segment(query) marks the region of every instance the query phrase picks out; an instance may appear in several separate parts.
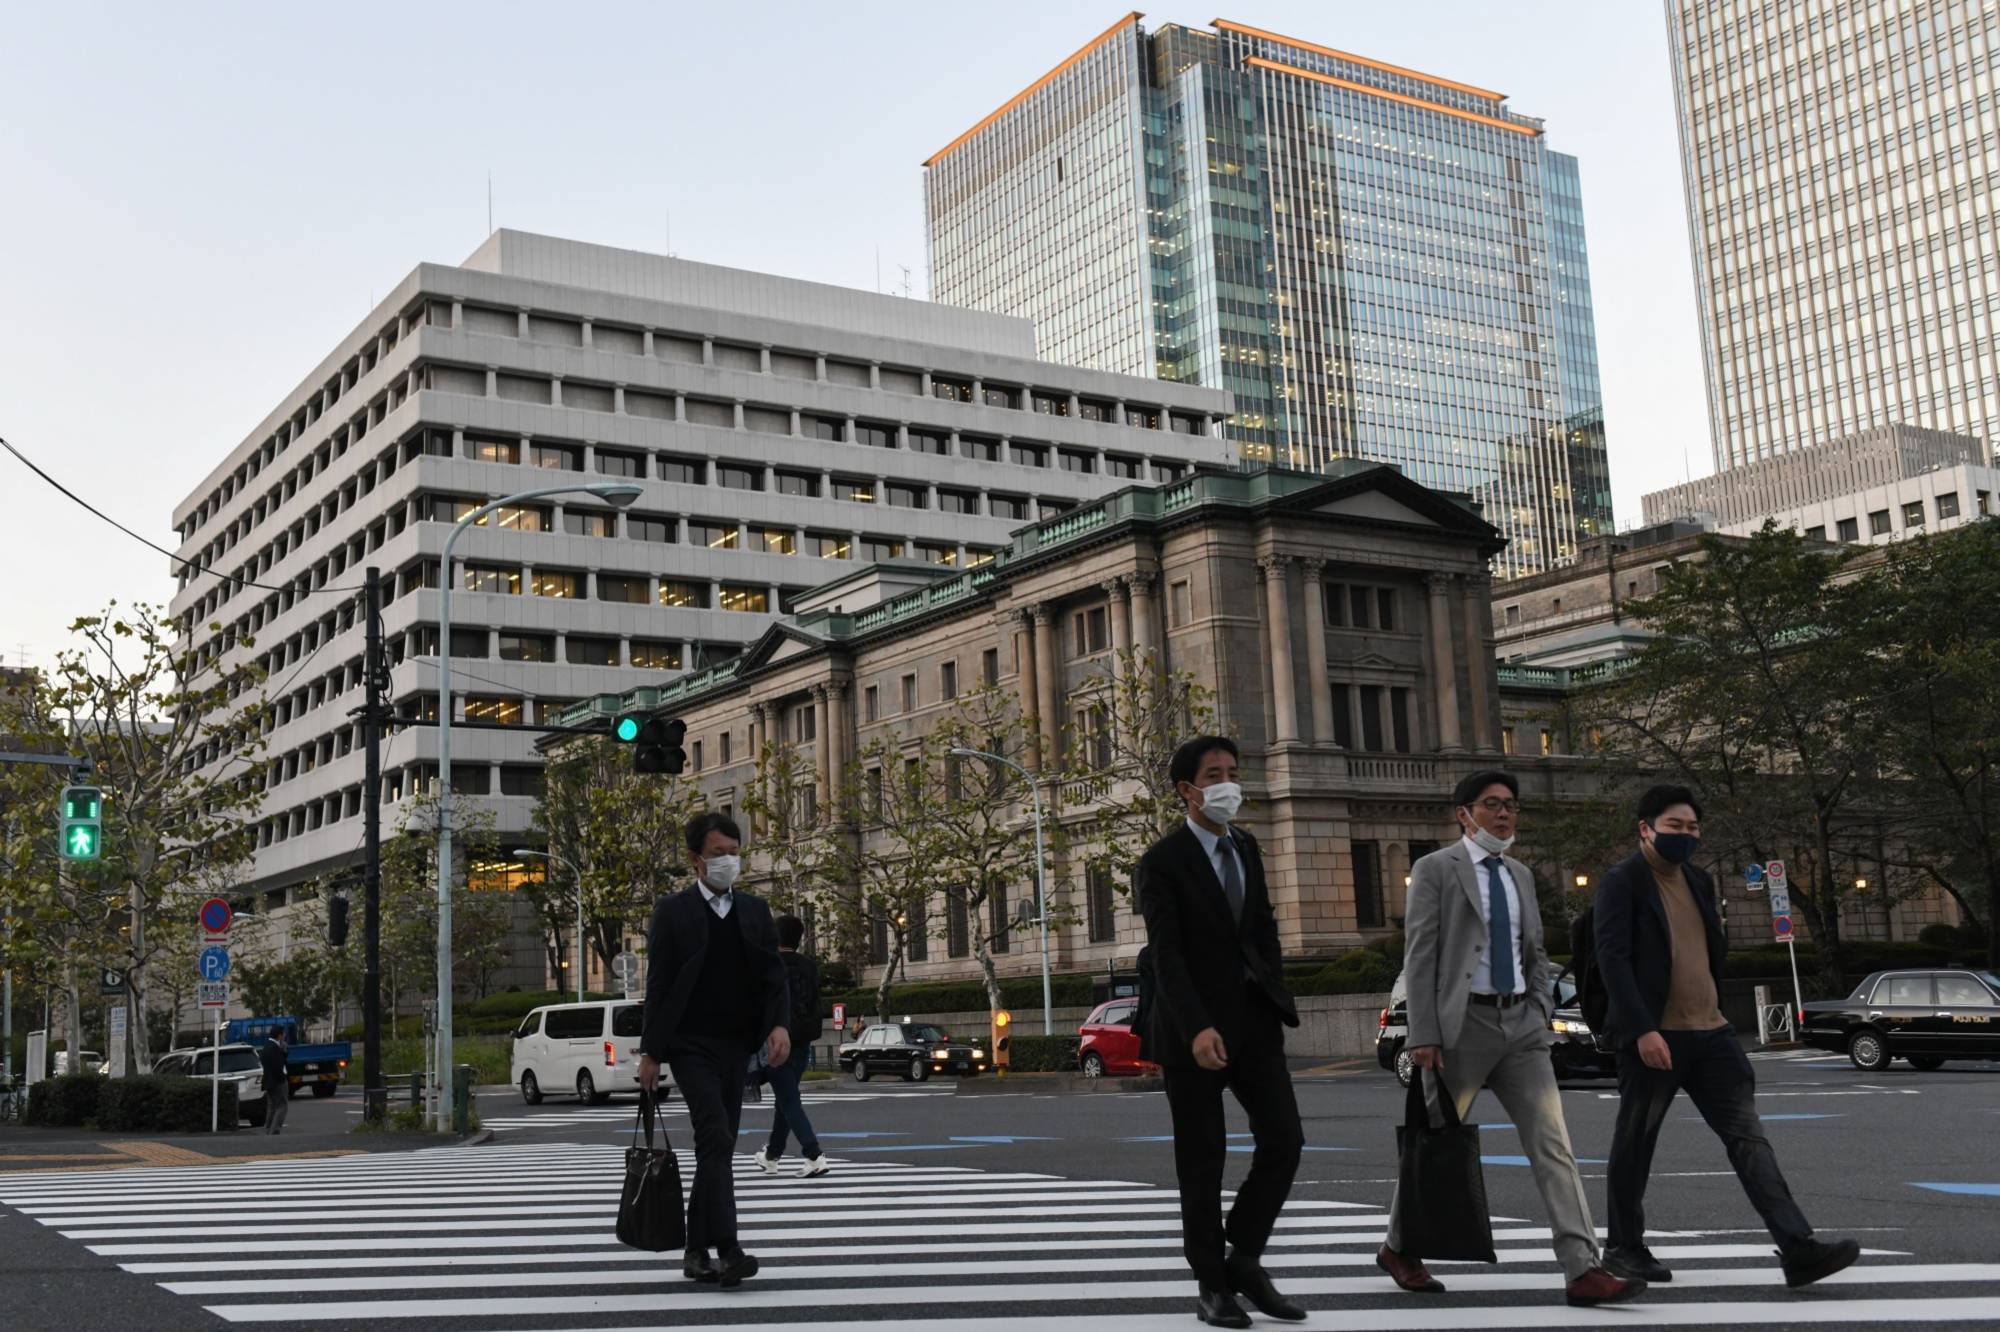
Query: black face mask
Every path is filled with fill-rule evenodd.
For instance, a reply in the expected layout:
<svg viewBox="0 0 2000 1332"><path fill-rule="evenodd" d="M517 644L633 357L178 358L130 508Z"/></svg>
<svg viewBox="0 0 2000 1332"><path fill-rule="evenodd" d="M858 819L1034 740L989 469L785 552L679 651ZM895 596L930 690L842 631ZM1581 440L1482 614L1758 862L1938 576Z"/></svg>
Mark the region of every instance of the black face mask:
<svg viewBox="0 0 2000 1332"><path fill-rule="evenodd" d="M1655 831L1652 847L1662 859L1672 864L1683 865L1689 862L1699 849L1701 841L1698 835Z"/></svg>

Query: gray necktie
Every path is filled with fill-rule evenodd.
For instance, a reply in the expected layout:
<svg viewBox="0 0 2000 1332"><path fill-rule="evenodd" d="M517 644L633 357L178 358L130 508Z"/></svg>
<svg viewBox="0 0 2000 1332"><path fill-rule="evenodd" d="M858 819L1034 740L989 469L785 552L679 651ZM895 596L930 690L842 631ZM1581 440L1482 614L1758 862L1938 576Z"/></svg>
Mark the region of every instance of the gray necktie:
<svg viewBox="0 0 2000 1332"><path fill-rule="evenodd" d="M1245 899L1245 890L1234 849L1226 836L1217 842L1221 868L1220 876L1225 895L1230 905L1233 918L1240 923Z"/></svg>

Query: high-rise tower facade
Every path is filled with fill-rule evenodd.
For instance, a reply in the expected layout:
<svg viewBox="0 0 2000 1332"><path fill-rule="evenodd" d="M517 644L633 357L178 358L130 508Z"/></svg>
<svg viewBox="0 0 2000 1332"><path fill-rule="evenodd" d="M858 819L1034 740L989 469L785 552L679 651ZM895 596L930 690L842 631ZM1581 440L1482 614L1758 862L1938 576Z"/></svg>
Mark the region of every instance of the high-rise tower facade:
<svg viewBox="0 0 2000 1332"><path fill-rule="evenodd" d="M1665 6L1716 464L1723 469L1897 423L2000 440L2000 215L2000 9L1988 0L1898 0L1894 3L1763 5L1736 0L1666 0Z"/></svg>
<svg viewBox="0 0 2000 1332"><path fill-rule="evenodd" d="M1149 33L1131 13L924 163L934 299L1033 318L1041 356L1073 364L1224 388L1236 399L1226 431L1246 456L1317 469L1343 456L1394 463L1422 484L1473 494L1510 540L1499 570L1514 576L1561 564L1584 537L1610 529L1611 509L1577 162L1548 148L1542 122L1511 111L1501 93L1217 19L1210 30L1171 25Z"/></svg>

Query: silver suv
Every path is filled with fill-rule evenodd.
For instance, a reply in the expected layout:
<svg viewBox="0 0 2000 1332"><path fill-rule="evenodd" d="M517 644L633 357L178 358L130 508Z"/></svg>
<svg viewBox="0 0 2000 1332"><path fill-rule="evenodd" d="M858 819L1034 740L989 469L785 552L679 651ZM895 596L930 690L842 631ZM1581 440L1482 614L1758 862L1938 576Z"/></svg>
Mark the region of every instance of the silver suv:
<svg viewBox="0 0 2000 1332"><path fill-rule="evenodd" d="M257 1050L248 1044L236 1043L220 1046L221 1080L236 1085L239 1116L255 1127L262 1127L266 1118L261 1064ZM206 1080L210 1078L215 1067L217 1051L212 1045L173 1050L156 1058L153 1073L186 1076Z"/></svg>

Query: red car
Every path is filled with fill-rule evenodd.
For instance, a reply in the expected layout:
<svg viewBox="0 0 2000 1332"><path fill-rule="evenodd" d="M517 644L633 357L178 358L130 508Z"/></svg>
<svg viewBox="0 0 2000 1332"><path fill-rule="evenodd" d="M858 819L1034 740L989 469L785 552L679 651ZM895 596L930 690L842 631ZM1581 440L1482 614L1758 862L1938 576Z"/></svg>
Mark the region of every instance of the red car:
<svg viewBox="0 0 2000 1332"><path fill-rule="evenodd" d="M1078 1056L1080 1070L1087 1077L1116 1076L1157 1073L1159 1065L1139 1058L1139 1037L1130 1024L1138 1004L1136 996L1109 1000L1099 1005L1081 1026Z"/></svg>

